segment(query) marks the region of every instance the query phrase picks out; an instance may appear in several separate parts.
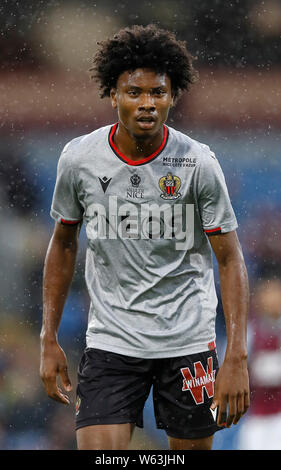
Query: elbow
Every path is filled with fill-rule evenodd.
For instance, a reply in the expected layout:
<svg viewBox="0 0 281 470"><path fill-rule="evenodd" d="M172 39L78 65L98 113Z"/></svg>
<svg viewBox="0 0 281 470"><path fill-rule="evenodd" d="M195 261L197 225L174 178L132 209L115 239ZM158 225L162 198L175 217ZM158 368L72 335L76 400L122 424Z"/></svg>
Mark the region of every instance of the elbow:
<svg viewBox="0 0 281 470"><path fill-rule="evenodd" d="M76 254L78 249L78 243L75 239L75 241L67 242L63 242L62 244L62 248L65 253L66 254L70 253L72 254Z"/></svg>
<svg viewBox="0 0 281 470"><path fill-rule="evenodd" d="M219 258L218 262L220 266L225 267L241 266L245 266L245 263L244 258L242 252L236 251L237 250L233 251L235 252L225 253Z"/></svg>
<svg viewBox="0 0 281 470"><path fill-rule="evenodd" d="M53 250L58 253L61 253L66 256L69 254L76 254L78 249L78 241L76 238L66 239L65 238L54 235L53 236L50 242L49 249Z"/></svg>

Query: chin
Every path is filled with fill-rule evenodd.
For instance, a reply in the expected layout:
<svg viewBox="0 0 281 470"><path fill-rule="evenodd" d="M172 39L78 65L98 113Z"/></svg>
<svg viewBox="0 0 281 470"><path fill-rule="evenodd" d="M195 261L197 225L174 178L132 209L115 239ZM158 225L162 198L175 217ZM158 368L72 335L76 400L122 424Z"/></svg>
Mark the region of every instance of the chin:
<svg viewBox="0 0 281 470"><path fill-rule="evenodd" d="M156 126L151 127L153 128L146 128L148 129L137 127L139 128L134 128L133 132L133 136L134 135L138 137L144 137L142 138L148 137L152 137L160 132L162 126L159 127L158 125Z"/></svg>
<svg viewBox="0 0 281 470"><path fill-rule="evenodd" d="M158 131L148 130L139 130L135 132L133 132L133 136L136 138L141 139L153 138L152 137L157 134Z"/></svg>

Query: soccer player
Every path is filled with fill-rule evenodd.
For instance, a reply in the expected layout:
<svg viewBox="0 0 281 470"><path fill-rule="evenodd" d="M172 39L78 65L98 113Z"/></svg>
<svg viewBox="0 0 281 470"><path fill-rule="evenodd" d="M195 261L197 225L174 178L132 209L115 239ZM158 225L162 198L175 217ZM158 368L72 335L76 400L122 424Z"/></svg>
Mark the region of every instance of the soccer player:
<svg viewBox="0 0 281 470"><path fill-rule="evenodd" d="M170 449L211 449L213 436L216 431L237 423L249 406L246 335L248 304L248 279L242 252L236 232L237 223L221 168L214 154L207 145L198 142L165 124L170 108L196 78L192 57L183 43L170 32L149 25L123 29L112 38L102 42L94 58L92 70L94 79L99 83L102 97L109 97L118 115L118 121L72 140L64 148L60 158L51 211L56 224L46 257L43 284L43 321L41 335L41 376L48 396L62 403L69 404L68 393L72 387L68 374L66 356L58 342L58 331L64 305L73 275L81 223L85 224L88 243L86 258L86 282L91 300L85 350L79 365L76 408L76 432L78 449L127 449L135 426L143 427L143 408L152 386L156 425L167 432ZM223 362L219 370L215 341L216 295L212 262L212 249L218 262L222 297L227 331L227 347ZM64 391L56 383L60 375Z"/></svg>

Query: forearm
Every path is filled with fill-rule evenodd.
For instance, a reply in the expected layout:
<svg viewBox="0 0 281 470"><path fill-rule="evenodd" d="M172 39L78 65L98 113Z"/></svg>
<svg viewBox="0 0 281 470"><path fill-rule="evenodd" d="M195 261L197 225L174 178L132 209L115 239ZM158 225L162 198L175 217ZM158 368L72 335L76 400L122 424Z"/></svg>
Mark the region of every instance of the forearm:
<svg viewBox="0 0 281 470"><path fill-rule="evenodd" d="M249 301L249 293L248 278L243 256L230 257L219 265L220 284L222 301L224 311L227 337L227 345L225 359L247 360L247 325Z"/></svg>
<svg viewBox="0 0 281 470"><path fill-rule="evenodd" d="M77 243L67 244L52 237L50 242L45 261L43 277L43 317L41 335L41 340L47 339L52 340L56 339L58 330L62 315L64 306L74 273L77 250Z"/></svg>
<svg viewBox="0 0 281 470"><path fill-rule="evenodd" d="M219 426L230 426L237 423L249 407L249 382L247 366L247 326L249 299L248 277L241 247L236 232L233 231L225 234L220 234L211 238L210 242L215 253L218 262L219 270L221 294L225 318L227 338L227 346L224 360L217 374L215 386L215 393L212 405L212 409L219 408L217 420Z"/></svg>

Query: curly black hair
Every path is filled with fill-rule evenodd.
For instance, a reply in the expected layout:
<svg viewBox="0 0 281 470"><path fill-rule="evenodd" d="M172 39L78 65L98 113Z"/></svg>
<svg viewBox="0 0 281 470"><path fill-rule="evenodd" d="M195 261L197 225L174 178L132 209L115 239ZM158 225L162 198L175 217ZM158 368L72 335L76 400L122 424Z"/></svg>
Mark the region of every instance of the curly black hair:
<svg viewBox="0 0 281 470"><path fill-rule="evenodd" d="M182 92L188 90L190 85L196 81L198 77L198 73L193 67L193 63L194 57L187 51L185 41L177 40L174 33L159 28L153 24L146 26L136 25L122 29L111 38L98 43L99 48L93 59L93 66L89 72L93 72L91 78L95 79L99 84L101 98L110 97L110 90L116 87L118 78L124 71L133 71L139 68L148 68L154 70L158 73L165 73L170 77L173 95L177 99Z"/></svg>

